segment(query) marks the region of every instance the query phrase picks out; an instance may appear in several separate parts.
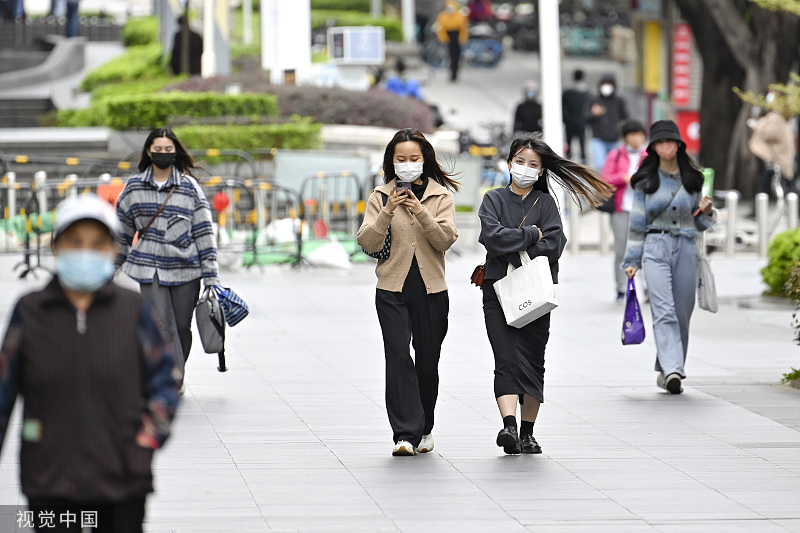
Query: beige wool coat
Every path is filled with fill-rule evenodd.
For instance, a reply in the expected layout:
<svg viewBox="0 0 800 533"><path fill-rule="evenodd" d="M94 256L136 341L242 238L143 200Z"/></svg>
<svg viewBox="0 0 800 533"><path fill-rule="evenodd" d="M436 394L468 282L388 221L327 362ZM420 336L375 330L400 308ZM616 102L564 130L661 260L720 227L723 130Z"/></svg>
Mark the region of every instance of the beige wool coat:
<svg viewBox="0 0 800 533"><path fill-rule="evenodd" d="M392 229L390 257L377 263L376 272L378 279L377 288L393 292L401 292L415 255L428 295L448 290L445 280L445 253L458 238L458 232L454 223L455 211L453 197L445 187L430 178L421 202L424 210L413 216L404 206L398 206L392 215L384 211L381 192L389 196L395 185L395 181L377 187L370 197L366 209L364 220L357 234L357 243L370 253L380 251L383 246L389 225Z"/></svg>
<svg viewBox="0 0 800 533"><path fill-rule="evenodd" d="M794 134L787 120L780 114L776 112L769 112L758 120L753 127L753 133L749 143L750 151L766 163L777 163L780 167L784 178L788 180L793 179L793 166L796 152Z"/></svg>

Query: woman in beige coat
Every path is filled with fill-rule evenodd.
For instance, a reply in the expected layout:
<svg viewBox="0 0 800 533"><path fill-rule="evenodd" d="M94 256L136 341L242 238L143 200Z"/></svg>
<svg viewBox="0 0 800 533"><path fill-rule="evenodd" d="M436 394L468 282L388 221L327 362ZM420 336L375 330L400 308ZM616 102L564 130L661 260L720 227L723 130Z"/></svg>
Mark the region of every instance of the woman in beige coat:
<svg viewBox="0 0 800 533"><path fill-rule="evenodd" d="M383 165L385 184L376 188L370 197L363 222L357 234L357 241L365 252L373 254L383 251L377 265L376 308L383 335L386 364L386 406L394 441L393 455L400 456L432 451L434 444L432 433L435 406L438 394L438 365L442 344L448 328L449 299L445 279L445 253L459 236L454 223L454 203L450 191L458 191L458 183L438 165L433 147L420 131L405 129L396 133L385 150ZM410 342L414 348L414 359L410 352Z"/></svg>
<svg viewBox="0 0 800 533"><path fill-rule="evenodd" d="M793 178L793 168L796 151L794 134L788 122L784 109L777 105L755 122L748 121L754 131L749 143L750 151L765 163L766 168L758 191L770 193L770 187L775 165L780 168L782 179L781 185L786 189L788 184ZM769 103L773 101L770 93L767 98Z"/></svg>

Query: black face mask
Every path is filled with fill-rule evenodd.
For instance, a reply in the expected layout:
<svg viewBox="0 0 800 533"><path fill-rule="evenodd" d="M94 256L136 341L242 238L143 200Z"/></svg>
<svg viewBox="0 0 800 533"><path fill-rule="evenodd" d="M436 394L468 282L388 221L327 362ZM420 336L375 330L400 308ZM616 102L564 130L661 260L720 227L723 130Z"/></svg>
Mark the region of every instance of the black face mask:
<svg viewBox="0 0 800 533"><path fill-rule="evenodd" d="M160 169L164 169L168 168L174 164L176 158L176 154L172 152L153 152L150 157L153 164Z"/></svg>

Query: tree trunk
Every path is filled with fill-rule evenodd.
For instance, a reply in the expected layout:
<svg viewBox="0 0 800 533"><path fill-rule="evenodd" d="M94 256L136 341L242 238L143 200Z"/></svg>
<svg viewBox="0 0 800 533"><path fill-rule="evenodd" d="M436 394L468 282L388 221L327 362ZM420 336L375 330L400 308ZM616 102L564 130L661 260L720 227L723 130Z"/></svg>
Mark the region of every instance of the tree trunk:
<svg viewBox="0 0 800 533"><path fill-rule="evenodd" d="M732 91L733 86L759 93L764 92L770 83L787 81L789 72L795 64L800 46L800 17L783 13L775 13L756 7L745 0L675 0L683 17L690 26L703 61L703 81L700 116L702 137L700 162L716 171L715 189L737 189L746 197L752 196L758 183L758 162L747 146L750 135L746 122L752 112L751 106L744 104Z"/></svg>

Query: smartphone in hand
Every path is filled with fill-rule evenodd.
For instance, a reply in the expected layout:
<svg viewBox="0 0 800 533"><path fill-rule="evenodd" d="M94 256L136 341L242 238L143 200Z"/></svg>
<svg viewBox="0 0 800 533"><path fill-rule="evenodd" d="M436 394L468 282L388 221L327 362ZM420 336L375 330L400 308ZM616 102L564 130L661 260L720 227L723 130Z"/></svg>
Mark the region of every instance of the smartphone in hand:
<svg viewBox="0 0 800 533"><path fill-rule="evenodd" d="M402 192L404 191L407 195L411 188L411 182L409 181L402 181L398 180L397 182L396 180L396 189L398 193Z"/></svg>

